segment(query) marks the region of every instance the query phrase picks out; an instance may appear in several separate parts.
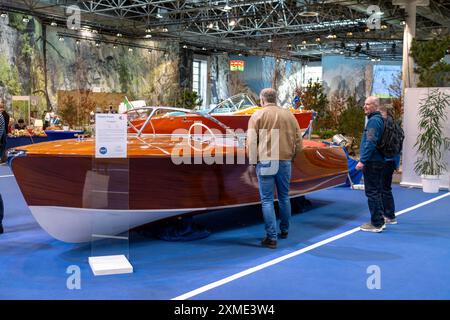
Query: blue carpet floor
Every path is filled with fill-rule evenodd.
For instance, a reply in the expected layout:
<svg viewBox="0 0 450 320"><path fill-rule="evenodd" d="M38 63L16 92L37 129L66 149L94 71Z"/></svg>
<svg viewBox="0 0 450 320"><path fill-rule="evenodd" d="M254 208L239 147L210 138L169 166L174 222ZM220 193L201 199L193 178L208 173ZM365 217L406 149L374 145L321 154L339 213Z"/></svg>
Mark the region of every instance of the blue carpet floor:
<svg viewBox="0 0 450 320"><path fill-rule="evenodd" d="M0 299L170 299L344 232L368 221L369 215L364 192L342 188L321 191L308 196L314 206L304 213L293 215L289 239L279 241L277 250L261 248L259 242L264 235L262 219L258 206L206 213L195 218L196 222L206 226L211 232L210 237L200 240L181 242L166 242L152 238L142 231L131 231L129 252L134 274L94 277L88 264L88 258L91 254L91 246L67 244L53 239L42 230L31 215L13 177L0 177L0 188L5 204L4 234L0 238ZM399 225L389 226L382 234L355 233L272 266L192 297L194 299L450 299L450 221L449 216L450 196L399 216ZM396 186L394 192L398 211L438 196L423 193L417 189L409 189ZM74 265L81 269L81 290L69 290L66 285L69 275L65 270ZM374 265L380 269L381 289L368 290L366 283L369 276L367 268ZM12 174L8 167L0 166L0 176Z"/></svg>

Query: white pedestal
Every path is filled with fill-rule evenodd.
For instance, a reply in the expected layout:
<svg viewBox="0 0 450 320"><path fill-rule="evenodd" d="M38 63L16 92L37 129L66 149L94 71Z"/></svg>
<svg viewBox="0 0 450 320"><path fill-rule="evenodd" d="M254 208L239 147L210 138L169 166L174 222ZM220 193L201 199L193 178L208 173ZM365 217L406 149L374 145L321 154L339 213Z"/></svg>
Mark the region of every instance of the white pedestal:
<svg viewBox="0 0 450 320"><path fill-rule="evenodd" d="M95 276L102 275L109 275L118 274L133 273L133 267L128 260L124 255L114 255L110 256L103 256L89 257L89 264Z"/></svg>

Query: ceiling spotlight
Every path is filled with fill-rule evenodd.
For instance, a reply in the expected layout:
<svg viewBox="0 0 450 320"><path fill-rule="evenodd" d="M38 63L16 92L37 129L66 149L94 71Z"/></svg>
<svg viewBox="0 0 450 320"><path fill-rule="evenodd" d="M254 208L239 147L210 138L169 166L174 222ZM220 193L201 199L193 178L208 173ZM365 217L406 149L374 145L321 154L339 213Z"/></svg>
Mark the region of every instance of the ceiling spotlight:
<svg viewBox="0 0 450 320"><path fill-rule="evenodd" d="M25 17L21 20L25 23L28 23L30 21L29 18Z"/></svg>
<svg viewBox="0 0 450 320"><path fill-rule="evenodd" d="M272 43L272 39L268 39L267 42Z"/></svg>
<svg viewBox="0 0 450 320"><path fill-rule="evenodd" d="M300 16L305 17L316 17L320 14L318 12L312 11L308 11L306 8L303 12L299 13Z"/></svg>
<svg viewBox="0 0 450 320"><path fill-rule="evenodd" d="M303 45L307 44L307 42L308 41L304 40L302 42Z"/></svg>
<svg viewBox="0 0 450 320"><path fill-rule="evenodd" d="M168 32L168 28L164 28L160 31L164 32Z"/></svg>
<svg viewBox="0 0 450 320"><path fill-rule="evenodd" d="M99 41L98 43L97 41L95 44L96 47L99 47L100 45Z"/></svg>
<svg viewBox="0 0 450 320"><path fill-rule="evenodd" d="M206 51L206 48L204 47L201 48L203 49L201 50Z"/></svg>
<svg viewBox="0 0 450 320"><path fill-rule="evenodd" d="M133 48L129 48L128 50L129 52L133 52Z"/></svg>
<svg viewBox="0 0 450 320"><path fill-rule="evenodd" d="M113 49L117 49L117 45L115 43L113 46Z"/></svg>
<svg viewBox="0 0 450 320"><path fill-rule="evenodd" d="M81 41L80 43L80 40L77 39L76 42L77 45L80 45Z"/></svg>
<svg viewBox="0 0 450 320"><path fill-rule="evenodd" d="M347 32L346 36L347 35L349 37L353 36L353 33L351 32Z"/></svg>
<svg viewBox="0 0 450 320"><path fill-rule="evenodd" d="M53 26L53 27L57 26L57 23L53 21L52 23L51 21L51 26Z"/></svg>
<svg viewBox="0 0 450 320"><path fill-rule="evenodd" d="M209 29L213 29L214 27L214 23L212 22L210 22L207 27Z"/></svg>
<svg viewBox="0 0 450 320"><path fill-rule="evenodd" d="M157 13L156 16L156 18L161 19L164 17L159 13Z"/></svg>
<svg viewBox="0 0 450 320"><path fill-rule="evenodd" d="M319 37L315 39L316 42L320 42L321 41L320 37Z"/></svg>
<svg viewBox="0 0 450 320"><path fill-rule="evenodd" d="M406 22L405 21L401 21L400 24L401 25L406 25Z"/></svg>
<svg viewBox="0 0 450 320"><path fill-rule="evenodd" d="M60 36L59 39L59 41L63 42L64 41L64 37Z"/></svg>
<svg viewBox="0 0 450 320"><path fill-rule="evenodd" d="M292 48L292 44L290 43L288 43L287 46L288 48Z"/></svg>
<svg viewBox="0 0 450 320"><path fill-rule="evenodd" d="M387 29L388 27L388 26L383 24L383 26L382 24L380 28L383 29Z"/></svg>
<svg viewBox="0 0 450 320"><path fill-rule="evenodd" d="M145 38L150 38L153 36L151 34L147 34L146 33Z"/></svg>
<svg viewBox="0 0 450 320"><path fill-rule="evenodd" d="M7 13L3 12L0 14L1 19L2 18L6 18L7 17Z"/></svg>
<svg viewBox="0 0 450 320"><path fill-rule="evenodd" d="M121 33L117 33L116 36L118 37L122 37L122 34Z"/></svg>
<svg viewBox="0 0 450 320"><path fill-rule="evenodd" d="M148 28L144 31L147 33L151 33L152 30L149 28Z"/></svg>
<svg viewBox="0 0 450 320"><path fill-rule="evenodd" d="M229 4L227 0L225 7L224 5L224 7L223 10L227 12L231 10L232 10L232 8Z"/></svg>
<svg viewBox="0 0 450 320"><path fill-rule="evenodd" d="M183 48L186 49L189 47L187 45L183 45Z"/></svg>
<svg viewBox="0 0 450 320"><path fill-rule="evenodd" d="M237 23L235 19L231 19L233 20L230 20L228 24L230 27L234 27Z"/></svg>
<svg viewBox="0 0 450 320"><path fill-rule="evenodd" d="M370 28L367 28L363 31L367 33L368 32L370 32Z"/></svg>

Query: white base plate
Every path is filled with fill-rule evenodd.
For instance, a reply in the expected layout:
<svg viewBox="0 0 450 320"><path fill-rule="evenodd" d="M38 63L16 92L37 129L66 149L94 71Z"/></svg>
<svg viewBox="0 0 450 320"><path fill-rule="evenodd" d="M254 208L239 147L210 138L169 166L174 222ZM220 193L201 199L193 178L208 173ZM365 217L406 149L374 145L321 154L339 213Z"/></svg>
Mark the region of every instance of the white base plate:
<svg viewBox="0 0 450 320"><path fill-rule="evenodd" d="M124 255L114 255L110 256L105 256L89 257L89 264L95 276L102 275L109 275L118 274L133 273L133 267L128 260Z"/></svg>

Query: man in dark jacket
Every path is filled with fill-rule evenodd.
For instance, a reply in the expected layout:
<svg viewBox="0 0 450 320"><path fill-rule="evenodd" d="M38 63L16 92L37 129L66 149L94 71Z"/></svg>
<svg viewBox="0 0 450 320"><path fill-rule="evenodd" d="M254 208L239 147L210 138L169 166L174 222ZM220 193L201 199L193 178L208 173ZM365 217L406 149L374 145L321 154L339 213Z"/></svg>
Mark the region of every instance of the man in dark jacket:
<svg viewBox="0 0 450 320"><path fill-rule="evenodd" d="M377 145L380 143L384 128L384 121L378 109L380 105L379 98L371 96L365 100L364 111L368 119L361 141L360 152L360 160L356 166L356 170L363 170L365 193L368 199L368 204L371 217L371 222L365 224L360 227L362 231L375 232L381 232L385 227L383 204L382 199L382 174L384 166L384 157L377 149Z"/></svg>

